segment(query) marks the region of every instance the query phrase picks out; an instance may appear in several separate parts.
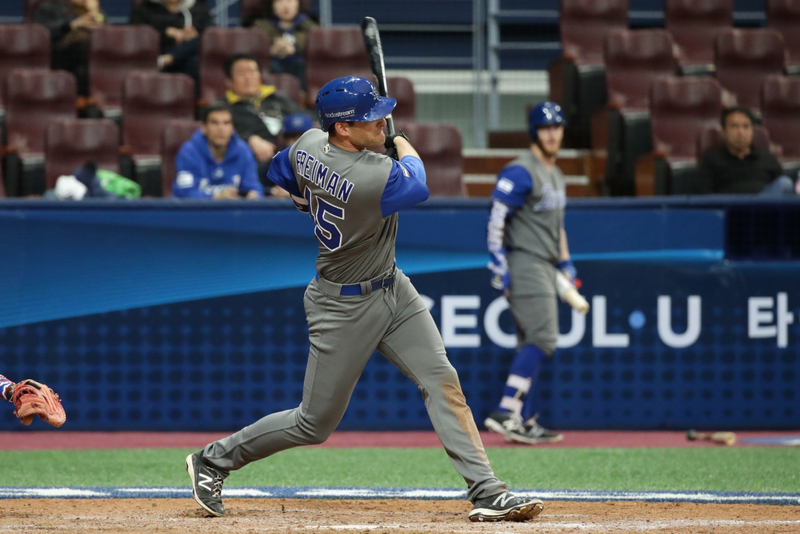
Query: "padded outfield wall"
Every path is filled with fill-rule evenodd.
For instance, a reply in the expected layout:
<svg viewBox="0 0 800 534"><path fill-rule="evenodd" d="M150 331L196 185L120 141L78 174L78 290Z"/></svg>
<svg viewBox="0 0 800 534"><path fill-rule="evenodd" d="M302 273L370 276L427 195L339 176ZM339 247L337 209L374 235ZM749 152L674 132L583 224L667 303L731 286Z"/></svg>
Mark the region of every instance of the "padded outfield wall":
<svg viewBox="0 0 800 534"><path fill-rule="evenodd" d="M317 247L310 220L287 201L233 204L167 200L130 202L32 202L9 200L0 203L0 372L14 379L35 377L61 392L72 430L235 430L270 412L299 404L308 346L302 299L305 284L312 278ZM565 221L571 248L592 311L584 318L560 303L560 349L543 370L529 409L541 413L541 423L563 429L799 428L800 424L800 203L759 203L751 199L696 199L571 201ZM433 201L401 214L397 262L428 302L478 422L497 404L516 344L507 305L489 286L485 243L487 200ZM377 353L366 367L340 429L430 429L418 389ZM9 410L0 414L0 430L22 429Z"/></svg>

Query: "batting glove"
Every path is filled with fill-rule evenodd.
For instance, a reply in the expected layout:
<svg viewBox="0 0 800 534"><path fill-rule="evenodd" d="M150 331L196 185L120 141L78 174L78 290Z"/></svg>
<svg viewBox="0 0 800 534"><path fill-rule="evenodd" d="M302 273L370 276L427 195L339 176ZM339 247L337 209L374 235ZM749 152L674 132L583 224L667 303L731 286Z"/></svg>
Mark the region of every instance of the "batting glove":
<svg viewBox="0 0 800 534"><path fill-rule="evenodd" d="M507 262L505 256L493 253L491 256L491 260L487 266L493 275L490 282L493 288L500 292L502 295L509 287L511 282L510 275L508 272Z"/></svg>
<svg viewBox="0 0 800 534"><path fill-rule="evenodd" d="M570 282L574 284L577 276L577 272L575 267L571 260L568 259L563 261L558 264L558 268Z"/></svg>
<svg viewBox="0 0 800 534"><path fill-rule="evenodd" d="M396 132L396 133L386 136L384 147L388 150L383 154L394 159L399 160L397 149L394 143L395 138L401 137L409 141L408 137L401 131Z"/></svg>

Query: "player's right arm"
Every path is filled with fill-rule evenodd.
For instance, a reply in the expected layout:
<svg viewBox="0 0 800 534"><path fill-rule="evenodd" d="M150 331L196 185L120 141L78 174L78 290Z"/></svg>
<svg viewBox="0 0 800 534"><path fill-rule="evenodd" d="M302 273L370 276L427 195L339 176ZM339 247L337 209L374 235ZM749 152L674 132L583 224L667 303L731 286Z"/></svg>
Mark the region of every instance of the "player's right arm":
<svg viewBox="0 0 800 534"><path fill-rule="evenodd" d="M512 166L503 169L499 174L492 196L492 206L487 227L487 246L490 256L488 267L493 274L491 283L494 288L500 291L504 291L510 286L510 279L504 245L505 225L507 219L511 217L516 209L520 208L524 204L526 196L532 192L532 183L529 173L521 166Z"/></svg>
<svg viewBox="0 0 800 534"><path fill-rule="evenodd" d="M211 198L213 194L209 191L205 191L200 188L200 180L203 174L202 170L197 162L200 160L199 156L193 154L190 145L185 144L180 150L176 158L176 169L177 173L173 185L173 197L182 198Z"/></svg>

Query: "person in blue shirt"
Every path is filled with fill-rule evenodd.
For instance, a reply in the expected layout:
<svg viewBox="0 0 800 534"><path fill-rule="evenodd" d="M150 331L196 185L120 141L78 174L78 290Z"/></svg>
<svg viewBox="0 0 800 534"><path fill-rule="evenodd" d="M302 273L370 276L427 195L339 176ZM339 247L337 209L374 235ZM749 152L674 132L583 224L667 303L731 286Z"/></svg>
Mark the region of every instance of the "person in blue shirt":
<svg viewBox="0 0 800 534"><path fill-rule="evenodd" d="M250 148L234 131L231 111L226 103L214 103L205 110L202 128L195 132L189 140L183 144L176 158L176 176L173 185L173 196L179 198L236 199L243 197L247 199L258 199L263 197L264 191L257 174L257 164Z"/></svg>

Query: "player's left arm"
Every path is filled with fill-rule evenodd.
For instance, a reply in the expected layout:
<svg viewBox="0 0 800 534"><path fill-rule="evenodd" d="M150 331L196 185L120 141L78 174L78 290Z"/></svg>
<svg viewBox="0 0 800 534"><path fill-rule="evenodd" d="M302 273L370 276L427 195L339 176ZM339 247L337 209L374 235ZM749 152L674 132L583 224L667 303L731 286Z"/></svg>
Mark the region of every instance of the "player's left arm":
<svg viewBox="0 0 800 534"><path fill-rule="evenodd" d="M566 276L568 280L574 284L577 274L576 268L571 260L566 232L563 226L560 229L559 249L560 247L560 262L558 265L558 269Z"/></svg>
<svg viewBox="0 0 800 534"><path fill-rule="evenodd" d="M411 207L428 199L430 193L426 183L426 172L423 164L416 152L403 154L402 149L397 148L401 158L399 162L391 159L392 167L381 200L382 217L386 217L398 211ZM406 142L409 148L411 146Z"/></svg>
<svg viewBox="0 0 800 534"><path fill-rule="evenodd" d="M310 213L310 208L297 183L289 156L292 147L288 147L277 154L273 159L266 177L276 185L289 193L297 209L305 213Z"/></svg>

